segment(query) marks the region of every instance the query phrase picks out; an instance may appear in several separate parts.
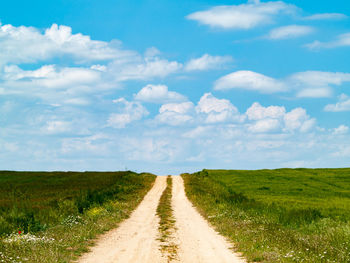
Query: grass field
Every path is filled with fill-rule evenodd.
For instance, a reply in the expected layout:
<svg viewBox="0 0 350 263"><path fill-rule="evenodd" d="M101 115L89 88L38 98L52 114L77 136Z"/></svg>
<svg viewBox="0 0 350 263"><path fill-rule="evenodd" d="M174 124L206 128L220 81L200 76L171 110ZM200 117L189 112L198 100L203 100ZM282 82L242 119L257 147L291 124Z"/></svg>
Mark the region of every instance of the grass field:
<svg viewBox="0 0 350 263"><path fill-rule="evenodd" d="M87 172L83 173L73 172L14 172L2 171L0 175L0 262L68 262L87 249L97 235L116 226L120 221L128 216L151 187L156 176L149 174L138 174L131 172Z"/></svg>
<svg viewBox="0 0 350 263"><path fill-rule="evenodd" d="M206 170L196 173L183 175L185 182L187 196L198 208L201 213L215 226L218 231L236 244L236 249L244 254L250 261L263 262L350 262L350 169L278 169L276 170L242 171L228 170Z"/></svg>

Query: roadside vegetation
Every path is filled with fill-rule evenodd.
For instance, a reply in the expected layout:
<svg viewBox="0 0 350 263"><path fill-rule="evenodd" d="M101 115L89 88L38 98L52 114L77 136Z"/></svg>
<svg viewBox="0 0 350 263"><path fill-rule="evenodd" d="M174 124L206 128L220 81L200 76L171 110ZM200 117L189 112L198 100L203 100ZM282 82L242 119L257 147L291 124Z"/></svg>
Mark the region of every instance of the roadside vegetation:
<svg viewBox="0 0 350 263"><path fill-rule="evenodd" d="M156 176L149 174L138 174L130 171L120 172L20 172L1 171L0 176L0 262L69 262L77 258L82 252L86 252L96 236L117 226L119 222L128 217L133 210L143 198L153 184Z"/></svg>
<svg viewBox="0 0 350 263"><path fill-rule="evenodd" d="M171 204L172 196L172 179L169 175L167 178L167 186L161 196L157 209L157 214L160 218L159 227L160 237L159 239L161 243L161 252L167 256L168 262L177 258L177 250L178 246L175 243L173 239L173 234L175 231L175 220L173 216L173 212Z"/></svg>
<svg viewBox="0 0 350 263"><path fill-rule="evenodd" d="M210 221L220 233L235 243L235 249L240 252L251 262L350 262L350 169L278 169L276 170L242 171L238 170L205 170L192 174L183 174L187 196L198 209L200 213Z"/></svg>

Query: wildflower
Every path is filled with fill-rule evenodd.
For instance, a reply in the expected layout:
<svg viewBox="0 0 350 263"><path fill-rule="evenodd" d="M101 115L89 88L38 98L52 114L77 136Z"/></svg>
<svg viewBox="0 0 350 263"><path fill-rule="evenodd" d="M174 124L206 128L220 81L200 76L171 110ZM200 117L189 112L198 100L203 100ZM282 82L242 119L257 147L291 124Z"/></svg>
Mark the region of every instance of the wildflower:
<svg viewBox="0 0 350 263"><path fill-rule="evenodd" d="M18 232L19 236L22 232L20 229Z"/></svg>

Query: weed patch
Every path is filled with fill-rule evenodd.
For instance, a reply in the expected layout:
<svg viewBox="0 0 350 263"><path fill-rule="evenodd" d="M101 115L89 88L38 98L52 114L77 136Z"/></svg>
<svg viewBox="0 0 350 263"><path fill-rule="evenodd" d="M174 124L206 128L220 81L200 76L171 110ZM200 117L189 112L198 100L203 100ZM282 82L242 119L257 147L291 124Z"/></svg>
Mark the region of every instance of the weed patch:
<svg viewBox="0 0 350 263"><path fill-rule="evenodd" d="M161 243L161 250L167 257L169 263L172 260L177 258L177 246L174 242L172 236L175 230L175 220L173 216L173 212L171 207L172 189L172 179L169 175L167 178L167 186L161 196L157 209L157 214L160 218L159 227L160 237L159 239Z"/></svg>

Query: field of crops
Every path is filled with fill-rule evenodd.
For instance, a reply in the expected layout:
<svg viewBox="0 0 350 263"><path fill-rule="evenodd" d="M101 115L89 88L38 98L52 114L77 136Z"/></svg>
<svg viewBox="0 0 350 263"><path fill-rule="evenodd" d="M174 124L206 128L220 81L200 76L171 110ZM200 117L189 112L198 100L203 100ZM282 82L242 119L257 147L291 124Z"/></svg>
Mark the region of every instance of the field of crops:
<svg viewBox="0 0 350 263"><path fill-rule="evenodd" d="M350 169L279 169L275 170L242 171L228 170L206 170L196 173L183 175L185 181L187 194L190 200L198 207L200 211L217 229L221 233L236 243L236 249L244 254L249 260L257 262L350 262Z"/></svg>
<svg viewBox="0 0 350 263"><path fill-rule="evenodd" d="M127 217L140 201L153 184L155 176L150 174L139 174L131 172L86 172L82 173L74 172L14 172L2 171L0 175L0 262L66 262L85 251L91 240L98 234L115 227L118 222Z"/></svg>

